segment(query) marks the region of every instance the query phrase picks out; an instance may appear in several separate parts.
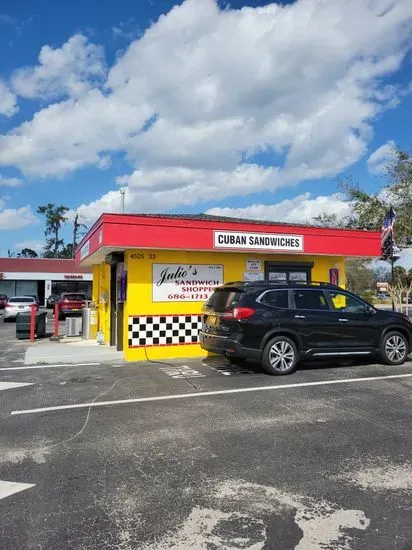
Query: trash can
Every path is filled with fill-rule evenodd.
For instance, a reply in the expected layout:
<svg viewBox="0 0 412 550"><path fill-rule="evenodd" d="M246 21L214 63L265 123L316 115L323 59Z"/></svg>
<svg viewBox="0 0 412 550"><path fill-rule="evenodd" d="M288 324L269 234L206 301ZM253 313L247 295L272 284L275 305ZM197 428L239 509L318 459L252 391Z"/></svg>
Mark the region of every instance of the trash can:
<svg viewBox="0 0 412 550"><path fill-rule="evenodd" d="M95 339L97 334L97 309L93 304L89 304L82 308L82 339L88 340L89 339Z"/></svg>
<svg viewBox="0 0 412 550"><path fill-rule="evenodd" d="M30 330L31 312L25 312L23 313L18 313L16 317L16 339L30 339ZM46 326L47 312L37 312L35 316L35 338L42 337L46 336Z"/></svg>
<svg viewBox="0 0 412 550"><path fill-rule="evenodd" d="M16 317L16 339L30 339L30 322L31 316L30 312L25 312L23 313L18 313Z"/></svg>
<svg viewBox="0 0 412 550"><path fill-rule="evenodd" d="M35 337L37 338L46 336L46 328L47 316L47 312L39 312L36 314L35 329Z"/></svg>

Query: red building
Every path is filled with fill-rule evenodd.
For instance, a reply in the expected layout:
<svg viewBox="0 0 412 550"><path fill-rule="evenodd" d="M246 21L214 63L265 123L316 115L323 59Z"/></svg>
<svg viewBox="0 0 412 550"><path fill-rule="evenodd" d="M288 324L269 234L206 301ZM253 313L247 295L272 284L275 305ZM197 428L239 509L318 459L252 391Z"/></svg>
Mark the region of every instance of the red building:
<svg viewBox="0 0 412 550"><path fill-rule="evenodd" d="M37 295L42 305L51 294L60 294L64 292L83 292L91 296L92 277L91 268L77 265L74 259L48 259L6 258L0 258L0 294L5 294L9 297L20 295Z"/></svg>

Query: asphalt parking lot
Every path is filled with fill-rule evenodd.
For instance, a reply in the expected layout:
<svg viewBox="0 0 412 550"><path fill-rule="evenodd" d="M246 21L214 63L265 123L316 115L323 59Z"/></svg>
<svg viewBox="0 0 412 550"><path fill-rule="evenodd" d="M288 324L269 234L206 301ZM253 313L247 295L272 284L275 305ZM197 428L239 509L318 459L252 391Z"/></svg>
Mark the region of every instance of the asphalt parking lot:
<svg viewBox="0 0 412 550"><path fill-rule="evenodd" d="M269 377L252 364L234 367L219 358L161 363L23 366L23 359L27 343L13 340L13 325L0 323L0 549L11 550L109 549L122 550L219 550L412 549L412 459L411 422L412 360L400 367L355 362L306 364L290 377Z"/></svg>

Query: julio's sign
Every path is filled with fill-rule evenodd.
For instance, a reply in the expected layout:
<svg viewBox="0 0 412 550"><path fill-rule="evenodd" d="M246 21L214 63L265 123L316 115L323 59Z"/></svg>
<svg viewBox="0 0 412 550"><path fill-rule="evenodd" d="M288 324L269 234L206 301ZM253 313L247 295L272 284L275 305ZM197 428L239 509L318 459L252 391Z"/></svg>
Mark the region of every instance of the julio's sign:
<svg viewBox="0 0 412 550"><path fill-rule="evenodd" d="M260 233L238 232L214 231L214 248L239 249L258 250L281 251L289 251L302 252L304 249L304 237L300 235L274 234Z"/></svg>
<svg viewBox="0 0 412 550"><path fill-rule="evenodd" d="M195 302L197 301L202 302L208 299L216 286L223 284L223 265L189 264L153 264L152 271L153 302L169 302L174 301Z"/></svg>

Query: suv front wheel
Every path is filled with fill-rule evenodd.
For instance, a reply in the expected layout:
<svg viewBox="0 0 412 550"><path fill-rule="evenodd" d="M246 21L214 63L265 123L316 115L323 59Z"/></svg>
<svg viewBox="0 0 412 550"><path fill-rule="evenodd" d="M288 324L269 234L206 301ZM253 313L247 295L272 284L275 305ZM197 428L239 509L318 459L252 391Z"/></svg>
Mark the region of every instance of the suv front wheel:
<svg viewBox="0 0 412 550"><path fill-rule="evenodd" d="M286 375L291 373L295 370L299 357L297 347L291 339L285 336L277 336L269 341L264 348L262 358L262 367L268 374L275 375Z"/></svg>
<svg viewBox="0 0 412 550"><path fill-rule="evenodd" d="M390 332L383 338L381 346L381 355L383 360L386 364L395 365L399 365L405 362L408 355L408 350L409 346L408 342L406 338L402 333L398 332Z"/></svg>

